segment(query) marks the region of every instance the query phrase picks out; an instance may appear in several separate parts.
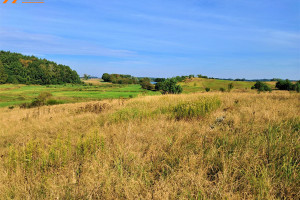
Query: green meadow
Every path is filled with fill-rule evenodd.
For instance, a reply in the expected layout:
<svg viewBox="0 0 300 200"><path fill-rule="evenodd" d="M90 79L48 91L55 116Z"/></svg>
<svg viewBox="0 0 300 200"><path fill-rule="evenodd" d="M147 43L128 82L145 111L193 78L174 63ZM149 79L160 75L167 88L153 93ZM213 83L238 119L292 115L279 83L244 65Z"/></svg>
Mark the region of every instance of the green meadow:
<svg viewBox="0 0 300 200"><path fill-rule="evenodd" d="M142 89L140 84L132 84L128 85L124 84L114 84L102 82L98 79L87 80L85 85L70 84L60 85L34 85L8 84L0 85L0 107L13 106L32 101L42 92L50 92L53 96L50 98L56 100L60 103L70 103L83 102L107 99L130 98L148 95L159 95L160 91L153 91ZM256 83L254 82L221 80L213 79L193 78L180 83L183 89L183 93L190 93L205 92L205 88L210 88L210 91L217 91L221 88L227 89L228 84L232 83L234 87L233 90L247 91L251 91L251 87ZM270 87L274 88L274 84L267 82Z"/></svg>
<svg viewBox="0 0 300 200"><path fill-rule="evenodd" d="M194 79L189 79L184 82L180 83L183 89L183 93L191 93L196 92L205 91L205 88L210 88L210 91L219 91L221 87L227 89L228 85L228 84L232 83L234 87L233 89L236 90L251 90L251 88L255 83L256 82L241 81L237 81L221 80L215 79L197 78L192 78ZM269 85L273 88L274 88L274 85L267 83Z"/></svg>
<svg viewBox="0 0 300 200"><path fill-rule="evenodd" d="M30 102L36 98L40 93L45 91L49 92L53 95L52 99L54 99L62 103L70 103L90 101L107 99L126 98L130 98L139 96L144 95L152 95L159 94L159 92L149 91L142 89L140 85L122 85L114 84L102 83L97 85L74 85L70 84L62 85L51 85L47 86L35 85L16 85L10 84L0 85L0 107L12 106L27 102Z"/></svg>

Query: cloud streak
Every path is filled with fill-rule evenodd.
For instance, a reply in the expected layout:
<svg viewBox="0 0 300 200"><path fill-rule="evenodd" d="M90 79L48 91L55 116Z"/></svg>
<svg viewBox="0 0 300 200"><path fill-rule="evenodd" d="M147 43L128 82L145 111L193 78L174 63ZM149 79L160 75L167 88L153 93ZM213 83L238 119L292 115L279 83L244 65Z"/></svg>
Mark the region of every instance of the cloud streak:
<svg viewBox="0 0 300 200"><path fill-rule="evenodd" d="M41 5L12 5L0 6L0 49L44 55L48 58L71 64L79 71L100 76L102 72L115 72L120 71L132 74L159 76L168 73L175 75L197 73L220 76L255 78L250 76L254 67L267 77L273 78L274 74L270 72L276 67L279 78L283 73L278 73L280 66L282 71L293 72L281 78L287 78L300 79L300 46L300 15L298 9L300 2L296 0L288 0L284 1L276 0L247 1L233 0L163 0L144 1L136 0L125 1L117 0L95 2L74 0L54 0Z"/></svg>

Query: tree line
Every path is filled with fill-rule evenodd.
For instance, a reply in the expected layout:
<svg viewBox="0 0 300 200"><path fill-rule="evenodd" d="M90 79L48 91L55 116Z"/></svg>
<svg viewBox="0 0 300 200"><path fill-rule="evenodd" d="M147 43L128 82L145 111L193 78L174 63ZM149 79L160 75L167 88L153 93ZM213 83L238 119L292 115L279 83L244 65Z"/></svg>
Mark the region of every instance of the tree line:
<svg viewBox="0 0 300 200"><path fill-rule="evenodd" d="M146 78L139 78L131 76L132 75L112 74L104 73L102 76L103 81L106 82L110 82L116 84L140 84L143 89L155 91L160 91L164 94L177 94L182 93L183 90L181 86L176 84L182 81L189 77L190 76L180 76L172 78L164 79L166 78L155 78L153 79L145 77ZM151 83L153 82L157 82L155 84Z"/></svg>
<svg viewBox="0 0 300 200"><path fill-rule="evenodd" d="M103 81L106 82L110 82L114 84L138 84L139 80L139 79L130 75L116 74L112 74L104 73L102 76Z"/></svg>
<svg viewBox="0 0 300 200"><path fill-rule="evenodd" d="M69 66L58 64L54 62L44 59L40 59L34 56L26 56L19 53L14 53L7 51L0 51L0 84L10 83L15 84L35 84L44 85L53 84L76 83L81 83L80 78L76 71L71 69Z"/></svg>

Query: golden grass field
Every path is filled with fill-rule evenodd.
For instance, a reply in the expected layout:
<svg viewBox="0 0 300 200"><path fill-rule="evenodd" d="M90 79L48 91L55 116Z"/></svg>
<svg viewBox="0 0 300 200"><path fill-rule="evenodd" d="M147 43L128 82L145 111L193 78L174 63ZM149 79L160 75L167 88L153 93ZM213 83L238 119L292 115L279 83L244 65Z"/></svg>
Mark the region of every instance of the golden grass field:
<svg viewBox="0 0 300 200"><path fill-rule="evenodd" d="M299 167L300 129L300 94L274 90L272 93L253 93L241 92L221 93L217 92L173 95L149 96L123 100L125 99L106 100L95 102L59 105L29 109L18 109L0 108L0 199L299 199L300 173ZM185 105L197 106L202 104L210 111L197 116L197 111L187 118L175 117L186 110Z"/></svg>

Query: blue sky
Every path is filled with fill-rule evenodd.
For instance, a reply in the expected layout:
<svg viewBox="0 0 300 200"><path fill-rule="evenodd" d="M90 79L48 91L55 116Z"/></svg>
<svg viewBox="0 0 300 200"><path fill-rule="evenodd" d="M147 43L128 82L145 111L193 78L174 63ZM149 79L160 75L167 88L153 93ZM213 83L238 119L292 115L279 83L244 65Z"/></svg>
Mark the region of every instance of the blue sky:
<svg viewBox="0 0 300 200"><path fill-rule="evenodd" d="M231 78L279 78L300 79L300 0L153 0L149 1L135 0L96 0L92 1L82 0L44 0L45 4L23 4L18 0L16 4L8 3L4 4L0 3L0 49L32 55L53 60L58 63L65 64L78 71L80 75L84 73L100 76L105 72L112 73L123 73L138 76L169 77L178 75L201 74L214 77Z"/></svg>

